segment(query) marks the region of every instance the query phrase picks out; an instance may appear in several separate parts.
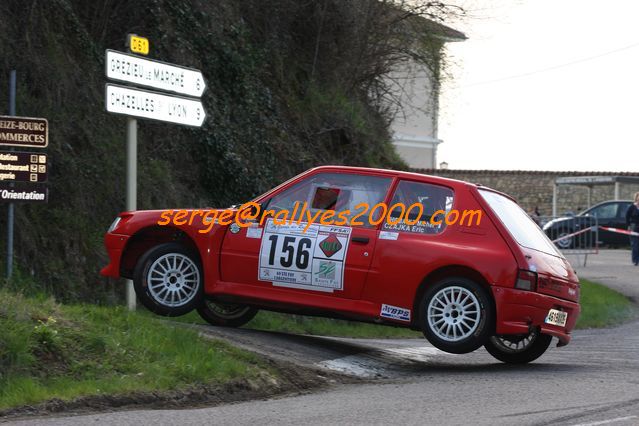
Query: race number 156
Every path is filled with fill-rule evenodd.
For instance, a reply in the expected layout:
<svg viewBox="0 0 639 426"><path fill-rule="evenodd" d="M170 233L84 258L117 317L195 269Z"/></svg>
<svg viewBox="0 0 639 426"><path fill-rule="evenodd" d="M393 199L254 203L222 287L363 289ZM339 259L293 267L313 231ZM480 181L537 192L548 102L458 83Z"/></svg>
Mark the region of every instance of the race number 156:
<svg viewBox="0 0 639 426"><path fill-rule="evenodd" d="M290 268L294 265L295 269L304 270L308 268L310 260L310 251L313 241L309 238L305 237L270 235L268 239L270 243L270 248L268 258L268 264L275 267Z"/></svg>

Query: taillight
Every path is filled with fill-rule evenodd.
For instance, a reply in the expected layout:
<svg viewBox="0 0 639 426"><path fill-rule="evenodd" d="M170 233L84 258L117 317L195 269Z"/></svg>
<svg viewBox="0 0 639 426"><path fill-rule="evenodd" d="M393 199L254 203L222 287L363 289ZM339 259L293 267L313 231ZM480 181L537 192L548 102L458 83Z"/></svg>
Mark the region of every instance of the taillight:
<svg viewBox="0 0 639 426"><path fill-rule="evenodd" d="M536 291L537 287L537 280L538 278L537 273L531 271L525 270L519 270L518 276L517 280L515 284L515 288L523 290Z"/></svg>

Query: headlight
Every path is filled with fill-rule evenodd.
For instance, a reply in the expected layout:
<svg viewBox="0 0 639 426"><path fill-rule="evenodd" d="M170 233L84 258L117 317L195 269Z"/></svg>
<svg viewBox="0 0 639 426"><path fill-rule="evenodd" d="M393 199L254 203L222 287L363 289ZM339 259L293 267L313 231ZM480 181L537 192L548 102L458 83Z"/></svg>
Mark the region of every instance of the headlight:
<svg viewBox="0 0 639 426"><path fill-rule="evenodd" d="M109 233L115 230L115 229L118 225L121 219L121 217L117 217L112 223L108 229L107 232Z"/></svg>

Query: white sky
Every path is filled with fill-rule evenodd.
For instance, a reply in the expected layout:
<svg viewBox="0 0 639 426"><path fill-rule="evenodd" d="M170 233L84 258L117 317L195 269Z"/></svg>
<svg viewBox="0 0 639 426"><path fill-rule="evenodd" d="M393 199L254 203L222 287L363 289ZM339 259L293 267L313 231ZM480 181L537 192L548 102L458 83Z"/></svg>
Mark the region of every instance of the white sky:
<svg viewBox="0 0 639 426"><path fill-rule="evenodd" d="M444 83L440 104L439 138L444 140L438 151L438 162L447 161L450 169L499 169L605 171L639 171L639 9L639 0L479 0L469 1L459 0L454 3L465 5L470 16L451 25L470 37L465 42L447 44L447 51L451 61L452 80ZM580 62L541 72L536 71L575 62ZM535 74L513 78L508 77L527 73Z"/></svg>

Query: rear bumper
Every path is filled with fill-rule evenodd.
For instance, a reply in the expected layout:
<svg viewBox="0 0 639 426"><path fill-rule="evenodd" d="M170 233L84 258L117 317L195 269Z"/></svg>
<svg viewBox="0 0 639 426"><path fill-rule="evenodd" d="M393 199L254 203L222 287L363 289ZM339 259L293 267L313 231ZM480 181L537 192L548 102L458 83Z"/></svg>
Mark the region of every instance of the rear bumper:
<svg viewBox="0 0 639 426"><path fill-rule="evenodd" d="M120 266L121 256L129 237L128 235L115 234L111 233L106 233L105 236L104 241L110 261L108 265L101 269L100 274L107 277L118 278L120 277Z"/></svg>
<svg viewBox="0 0 639 426"><path fill-rule="evenodd" d="M568 344L571 338L570 333L575 325L580 313L580 304L535 292L497 287L492 287L493 294L496 304L496 334L506 335L511 334L528 334L531 327L540 327L542 333L551 335L559 339L559 347ZM549 309L558 309L568 313L567 323L564 327L547 324L544 322Z"/></svg>

